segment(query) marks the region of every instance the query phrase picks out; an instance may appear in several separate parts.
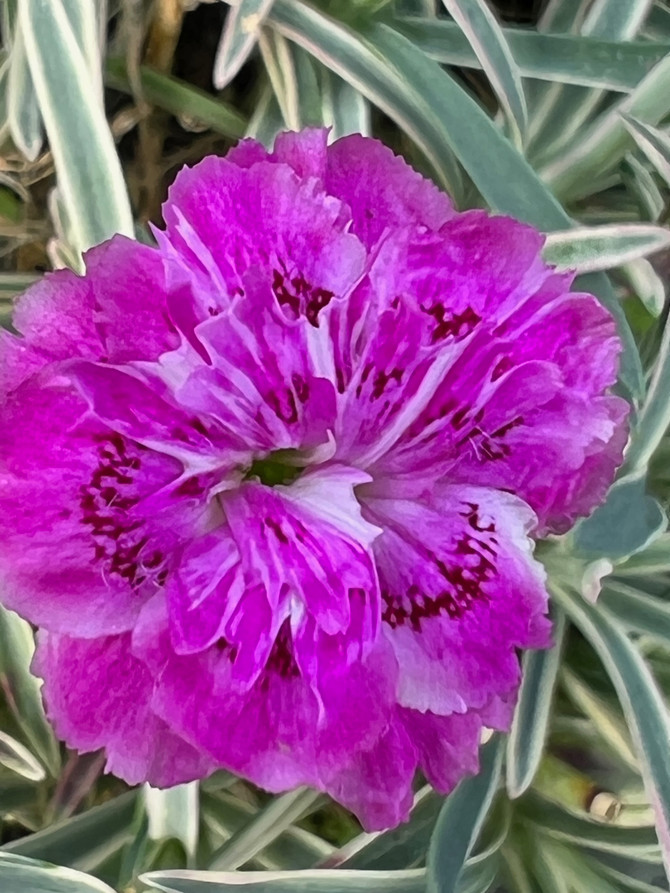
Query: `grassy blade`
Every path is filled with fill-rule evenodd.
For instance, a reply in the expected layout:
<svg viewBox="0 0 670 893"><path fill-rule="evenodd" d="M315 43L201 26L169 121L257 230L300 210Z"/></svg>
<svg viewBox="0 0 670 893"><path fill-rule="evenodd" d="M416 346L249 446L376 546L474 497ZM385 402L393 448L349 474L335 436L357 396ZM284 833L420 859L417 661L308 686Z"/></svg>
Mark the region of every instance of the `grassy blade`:
<svg viewBox="0 0 670 893"><path fill-rule="evenodd" d="M234 108L185 82L143 66L140 70L140 78L143 94L147 101L177 116L187 114L207 125L213 130L233 139L243 138L248 123ZM114 88L132 95L132 88L122 59L110 57L106 66L106 83Z"/></svg>
<svg viewBox="0 0 670 893"><path fill-rule="evenodd" d="M69 869L37 862L32 863L28 860L18 860L0 853L0 889L5 893L115 893L110 887L96 878Z"/></svg>
<svg viewBox="0 0 670 893"><path fill-rule="evenodd" d="M44 769L28 749L5 732L0 731L0 763L22 777L32 781L42 781L46 776Z"/></svg>
<svg viewBox="0 0 670 893"><path fill-rule="evenodd" d="M211 860L210 868L225 870L235 869L246 863L291 825L314 809L322 797L319 793L310 789L300 788L274 799L262 809L242 828L220 847Z"/></svg>
<svg viewBox="0 0 670 893"><path fill-rule="evenodd" d="M442 809L430 842L427 861L427 893L452 893L455 889L468 856L476 841L497 790L501 770L503 751L501 740L497 737L482 748L480 756L480 770L478 775L464 780L447 799Z"/></svg>
<svg viewBox="0 0 670 893"><path fill-rule="evenodd" d="M574 593L556 590L561 602L572 619L589 641L603 663L617 692L642 763L645 783L650 800L655 809L658 835L666 871L670 876L670 763L668 759L668 746L670 742L670 721L666 704L648 667L621 627L607 611L595 609Z"/></svg>
<svg viewBox="0 0 670 893"><path fill-rule="evenodd" d="M360 92L340 77L324 69L321 73L323 88L322 106L325 125L332 127L332 139L336 139L356 132L368 137L371 133L370 110L369 103Z"/></svg>
<svg viewBox="0 0 670 893"><path fill-rule="evenodd" d="M17 27L14 34L13 44L9 60L6 103L7 101L7 119L11 136L16 146L29 161L34 161L39 154L43 141L43 133L42 118L29 67L23 34L21 28Z"/></svg>
<svg viewBox="0 0 670 893"><path fill-rule="evenodd" d="M554 647L549 651L530 651L524 656L522 682L512 727L507 746L506 771L507 790L511 798L517 798L530 786L539 766L545 744L552 701L560 661L565 630L565 619L562 612L557 612L554 623Z"/></svg>
<svg viewBox="0 0 670 893"><path fill-rule="evenodd" d="M564 87L557 91L549 114L546 118L546 126L540 136L545 143L549 142L549 152L554 155L570 142L583 125L588 122L605 96L601 90L585 90L574 87ZM589 8L582 27L582 34L618 42L632 39L639 29L653 0L630 0L626 3L622 3L618 0L596 0Z"/></svg>
<svg viewBox="0 0 670 893"><path fill-rule="evenodd" d="M550 233L547 237L543 253L546 261L563 270L571 269L580 272L593 272L607 270L670 247L670 231L660 226L638 223L640 224L608 224L601 226L576 228L562 232Z"/></svg>
<svg viewBox="0 0 670 893"><path fill-rule="evenodd" d="M646 397L638 418L637 425L626 455L626 467L632 475L646 469L670 424L670 401L668 397L670 390L670 322L666 322L653 373L648 388Z"/></svg>
<svg viewBox="0 0 670 893"><path fill-rule="evenodd" d="M670 603L665 600L648 595L636 588L618 580L608 580L598 600L623 624L628 628L648 635L670 646Z"/></svg>
<svg viewBox="0 0 670 893"><path fill-rule="evenodd" d="M41 684L29 670L35 648L32 629L29 624L13 612L9 611L0 605L0 677L14 715L27 743L53 775L57 776L60 765L59 749L52 730L45 716L41 694Z"/></svg>
<svg viewBox="0 0 670 893"><path fill-rule="evenodd" d="M577 845L583 848L606 854L626 855L632 858L648 861L657 861L660 852L657 837L653 827L621 827L576 814L547 799L532 791L519 801L519 808L524 820L529 822L530 826L550 835L557 840Z"/></svg>
<svg viewBox="0 0 670 893"><path fill-rule="evenodd" d="M172 871L152 872L141 876L140 880L151 888L168 893L222 893L244 888L251 893L424 893L426 888L425 871L421 870L403 872L379 871L374 872L318 869L310 871L272 872L220 872Z"/></svg>
<svg viewBox="0 0 670 893"><path fill-rule="evenodd" d="M622 43L581 36L544 34L528 30L503 28L502 32L522 76L549 82L596 87L618 92L628 92L636 87L646 74L663 58L670 48L670 44L636 42ZM395 21L397 29L435 61L449 65L470 68L480 68L481 64L465 37L456 24L447 20L402 18Z"/></svg>
<svg viewBox="0 0 670 893"><path fill-rule="evenodd" d="M443 4L466 36L482 68L486 74L506 115L507 120L517 145L521 147L527 124L527 107L520 72L503 31L485 0L443 0Z"/></svg>
<svg viewBox="0 0 670 893"><path fill-rule="evenodd" d="M102 104L90 87L90 72L62 5L54 0L24 0L19 7L19 24L23 32L30 69L54 160L59 188L72 220L77 244L71 246L79 253L118 232L133 236L133 222L122 172Z"/></svg>
<svg viewBox="0 0 670 893"><path fill-rule="evenodd" d="M638 147L647 157L667 184L670 185L670 137L664 131L646 124L630 116L624 115L624 123Z"/></svg>
<svg viewBox="0 0 670 893"><path fill-rule="evenodd" d="M241 0L229 10L215 58L213 73L213 83L217 89L223 89L236 75L249 56L256 43L259 30L272 5L275 0Z"/></svg>
<svg viewBox="0 0 670 893"><path fill-rule="evenodd" d="M90 870L100 863L107 855L117 850L129 839L137 795L133 790L110 801L36 833L4 845L0 853L10 853L55 862L83 870Z"/></svg>
<svg viewBox="0 0 670 893"><path fill-rule="evenodd" d="M630 95L607 111L558 159L545 167L542 172L543 178L562 200L572 200L591 194L598 179L614 167L630 147L633 141L625 126L622 114L638 118L650 124L658 123L670 110L670 53L657 64Z"/></svg>
<svg viewBox="0 0 670 893"><path fill-rule="evenodd" d="M171 838L181 841L187 854L191 857L195 854L198 842L199 812L199 790L197 781L163 790L159 790L146 785L144 789L145 806L148 819L148 836L151 840L158 841Z"/></svg>
<svg viewBox="0 0 670 893"><path fill-rule="evenodd" d="M623 266L621 270L634 294L638 297L650 314L655 317L659 317L665 305L666 297L665 287L663 281L649 262L642 259L638 259Z"/></svg>

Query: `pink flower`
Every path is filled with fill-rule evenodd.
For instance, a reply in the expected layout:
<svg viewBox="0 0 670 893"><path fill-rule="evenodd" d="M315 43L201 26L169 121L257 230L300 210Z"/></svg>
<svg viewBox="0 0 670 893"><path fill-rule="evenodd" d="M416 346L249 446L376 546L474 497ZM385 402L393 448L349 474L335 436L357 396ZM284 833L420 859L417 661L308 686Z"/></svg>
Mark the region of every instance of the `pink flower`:
<svg viewBox="0 0 670 893"><path fill-rule="evenodd" d="M369 830L393 825L407 817L416 767L442 792L476 769L481 727L508 728L519 680L517 649L549 644L543 571L533 558L531 536L563 531L602 500L623 451L627 405L607 390L615 382L619 345L613 321L591 295L569 293L572 277L554 272L541 261L542 237L530 227L479 211L456 213L445 196L376 141L350 136L328 147L324 130L280 135L272 155L252 140L180 173L170 193L156 250L118 237L88 253L85 278L63 271L47 276L18 303L14 322L22 337L3 335L0 491L0 583L5 603L40 627L36 671L45 678L45 701L59 735L80 751L106 748L108 769L129 781L171 786L225 767L272 791L313 784L355 811Z"/></svg>

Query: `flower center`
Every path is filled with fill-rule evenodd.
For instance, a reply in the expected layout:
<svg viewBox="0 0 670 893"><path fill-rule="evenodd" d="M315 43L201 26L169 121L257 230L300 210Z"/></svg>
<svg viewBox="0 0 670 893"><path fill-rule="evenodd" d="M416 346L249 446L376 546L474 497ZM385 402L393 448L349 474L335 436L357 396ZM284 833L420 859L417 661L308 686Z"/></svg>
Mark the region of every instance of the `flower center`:
<svg viewBox="0 0 670 893"><path fill-rule="evenodd" d="M256 478L263 484L270 487L282 484L290 484L301 474L303 467L296 465L295 461L300 455L299 450L289 449L275 451L263 458L254 460L245 476L245 480Z"/></svg>

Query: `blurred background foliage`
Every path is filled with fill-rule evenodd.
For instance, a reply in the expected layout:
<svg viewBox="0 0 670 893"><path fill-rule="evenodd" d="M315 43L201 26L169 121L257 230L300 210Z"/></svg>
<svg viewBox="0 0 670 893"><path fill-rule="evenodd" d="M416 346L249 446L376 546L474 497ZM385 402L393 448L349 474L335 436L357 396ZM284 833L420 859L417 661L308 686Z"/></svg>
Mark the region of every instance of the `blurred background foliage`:
<svg viewBox="0 0 670 893"><path fill-rule="evenodd" d="M594 292L617 316L624 345L619 386L635 408L626 462L604 506L568 536L539 544L554 599L556 648L524 657L524 680L512 734L490 740L482 750L482 772L444 799L418 782L411 821L392 832L365 835L347 812L309 790L272 797L226 773L166 792L132 789L103 773L103 756L72 754L57 744L42 711L39 684L29 673L34 633L25 622L0 608L0 890L4 893L100 893L151 889L175 893L212 893L244 887L256 893L595 893L667 891L670 856L670 546L666 513L670 504L670 334L666 290L670 266L670 7L655 0L239 0L0 0L0 322L9 327L12 298L48 268L67 265L82 270L82 251L118 231L150 242L148 222L160 223L160 206L179 167L227 150L240 136L251 135L269 145L278 131L326 123L334 138L352 132L376 135L447 190L461 209L480 206L521 218L548 233L546 257L583 273L579 286Z"/></svg>

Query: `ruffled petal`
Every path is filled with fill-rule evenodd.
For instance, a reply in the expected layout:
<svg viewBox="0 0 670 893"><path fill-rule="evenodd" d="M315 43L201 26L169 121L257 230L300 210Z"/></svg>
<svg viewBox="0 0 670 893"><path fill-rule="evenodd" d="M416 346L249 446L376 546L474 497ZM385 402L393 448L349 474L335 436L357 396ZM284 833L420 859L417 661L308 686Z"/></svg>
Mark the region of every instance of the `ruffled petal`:
<svg viewBox="0 0 670 893"><path fill-rule="evenodd" d="M132 785L147 781L157 787L167 787L205 777L215 769L214 761L176 735L149 709L154 681L144 664L132 656L129 634L88 640L40 632L33 670L44 679L44 695L48 715L58 735L72 748L84 753L104 748L107 756L106 769Z"/></svg>
<svg viewBox="0 0 670 893"><path fill-rule="evenodd" d="M84 402L66 387L67 382L40 387L38 379L31 379L8 399L2 407L0 425L0 533L3 543L0 566L4 602L33 622L56 631L87 637L121 632L131 627L143 602L162 586L174 559L174 552L182 540L207 523L207 507L174 492L182 470L179 462L146 449L90 418Z"/></svg>
<svg viewBox="0 0 670 893"><path fill-rule="evenodd" d="M337 199L327 195L316 179L299 179L290 165L261 162L248 170L221 158L209 157L193 168L184 168L176 178L164 208L166 233L157 237L165 253L188 266L201 320L217 314L229 305L231 298L245 295L245 277L249 270L256 270L272 288L277 302L288 320L303 317L316 327L320 312L333 298L345 296L360 277L365 265L365 251L359 240L348 231L350 217L348 209Z"/></svg>
<svg viewBox="0 0 670 893"><path fill-rule="evenodd" d="M335 390L331 381L316 373L310 355L307 330L312 328L305 320L287 321L278 305L268 284L248 275L244 277L247 297L238 299L230 311L199 325L197 329L198 340L207 352L208 363L200 363L175 393L179 402L195 413L210 415L232 439L239 439L250 453L261 456L272 451L291 449L308 450L328 442L336 414Z"/></svg>
<svg viewBox="0 0 670 893"><path fill-rule="evenodd" d="M519 685L519 669L515 648L544 647L548 644L547 598L542 568L533 558L528 532L535 521L529 508L514 496L467 485L438 485L424 501L394 498L392 485L373 485L361 494L365 516L385 529L373 544L382 589L384 633L394 648L400 668L398 700L403 707L445 715L483 707L494 696L506 696Z"/></svg>
<svg viewBox="0 0 670 893"><path fill-rule="evenodd" d="M447 196L434 184L419 174L381 142L357 135L340 138L328 148L325 184L327 192L338 197L351 208L353 223L352 229L366 246L373 247L388 229L405 227L409 224L436 231L448 220L455 217L455 212Z"/></svg>
<svg viewBox="0 0 670 893"><path fill-rule="evenodd" d="M391 652L381 641L365 662L355 661L345 667L325 660L317 679L306 679L295 659L289 626L284 624L260 676L250 688L241 689L233 680L232 669L236 652L223 642L198 655L175 656L169 644L163 606L156 600L145 609L133 637L133 651L146 663L157 682L152 702L153 709L178 733L221 765L240 774L268 790L279 791L304 783L321 789L339 768L351 760L352 751L370 748L387 723L392 707L397 669Z"/></svg>
<svg viewBox="0 0 670 893"><path fill-rule="evenodd" d="M297 486L268 488L258 483L250 482L223 496L222 505L242 559L247 588L262 587L273 612L283 613L286 605L291 605L292 627L298 629L305 611L313 617L322 631L329 635L347 631L351 620L351 598L360 594L373 618L378 607L378 584L369 544L379 531L360 517L360 508L352 493L354 484L370 479L366 475L351 470L346 474L336 466L331 470L316 471ZM319 513L320 492L329 487L332 507L326 516ZM374 638L377 630L373 627L369 634Z"/></svg>

